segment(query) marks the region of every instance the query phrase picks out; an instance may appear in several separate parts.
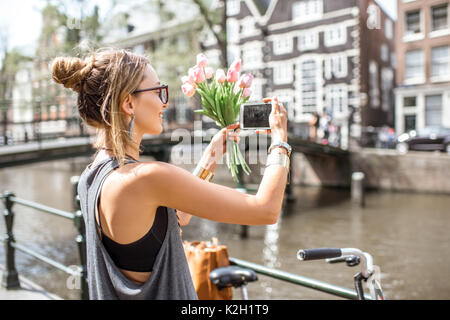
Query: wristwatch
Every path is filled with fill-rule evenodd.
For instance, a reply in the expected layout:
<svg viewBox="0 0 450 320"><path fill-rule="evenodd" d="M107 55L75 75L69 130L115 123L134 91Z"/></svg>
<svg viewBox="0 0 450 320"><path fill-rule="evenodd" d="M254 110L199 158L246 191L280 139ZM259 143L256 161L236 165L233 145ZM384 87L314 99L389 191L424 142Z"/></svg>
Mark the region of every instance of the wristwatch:
<svg viewBox="0 0 450 320"><path fill-rule="evenodd" d="M288 157L289 157L292 151L292 147L287 143L283 141L279 141L271 144L268 150L269 154L274 148L279 147L281 147L285 149L286 149Z"/></svg>

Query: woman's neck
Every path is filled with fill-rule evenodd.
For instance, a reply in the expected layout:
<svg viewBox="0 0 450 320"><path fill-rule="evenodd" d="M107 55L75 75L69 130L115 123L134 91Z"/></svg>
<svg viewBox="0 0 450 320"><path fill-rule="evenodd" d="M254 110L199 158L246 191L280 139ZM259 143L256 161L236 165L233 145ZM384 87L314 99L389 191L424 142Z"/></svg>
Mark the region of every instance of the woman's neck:
<svg viewBox="0 0 450 320"><path fill-rule="evenodd" d="M137 161L139 161L140 156L139 154L139 150L134 149L130 146L127 146L125 150L125 155L132 158ZM106 151L107 151L110 156L113 156L112 151L112 143L109 142L111 141L106 141L104 146L103 146L100 148ZM137 137L136 134L135 134L133 138L133 141L135 141L139 143L137 144L139 147L142 139L142 136Z"/></svg>

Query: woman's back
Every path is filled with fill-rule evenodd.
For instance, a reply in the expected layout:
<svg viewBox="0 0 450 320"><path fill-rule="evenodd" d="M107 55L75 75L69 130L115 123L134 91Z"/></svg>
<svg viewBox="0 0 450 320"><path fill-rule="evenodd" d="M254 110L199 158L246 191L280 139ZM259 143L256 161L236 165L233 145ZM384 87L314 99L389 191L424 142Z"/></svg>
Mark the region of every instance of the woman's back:
<svg viewBox="0 0 450 320"><path fill-rule="evenodd" d="M168 220L165 238L155 260L152 273L143 284L138 284L130 279L117 267L100 239L95 217L95 206L98 202L102 184L113 171L119 167L116 158L104 158L85 169L80 178L78 188L78 193L80 197L80 204L86 226L87 258L87 267L90 299L193 299L197 298L192 282L184 252L175 210L166 207ZM111 176L109 191L104 192L105 198L103 202L107 208L104 222L112 217L111 231L110 235L117 241L124 240L134 230L139 229L137 225L143 221L139 219L140 214L136 214L137 218L133 221L126 221L126 213L119 212L123 207L119 205L122 195L112 200L112 204L106 204L109 197L114 197L114 192L120 191L111 186L117 177ZM113 233L116 228L115 218L124 225L117 229L121 236L116 238ZM125 183L119 187L123 191L127 189L126 176ZM119 179L124 172L119 171L115 174ZM128 193L133 191L133 183L129 188ZM146 226L141 229L149 228L153 222ZM132 210L139 208L139 205ZM134 235L139 237L139 233ZM132 165L127 165L122 168Z"/></svg>

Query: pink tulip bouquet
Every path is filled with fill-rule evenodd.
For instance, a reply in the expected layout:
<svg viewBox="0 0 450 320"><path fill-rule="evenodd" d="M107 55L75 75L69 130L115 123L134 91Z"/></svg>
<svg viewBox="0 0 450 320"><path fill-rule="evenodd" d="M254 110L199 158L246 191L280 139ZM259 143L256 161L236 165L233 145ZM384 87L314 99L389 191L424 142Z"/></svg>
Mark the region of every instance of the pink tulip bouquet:
<svg viewBox="0 0 450 320"><path fill-rule="evenodd" d="M188 75L181 78L182 82L182 91L188 97L192 97L198 92L203 109L193 111L213 119L219 127L223 128L236 123L240 112L240 108L243 103L247 102L250 97L251 93L250 87L254 77L249 73L239 76L242 61L238 59L233 62L226 73L223 69L217 69L215 72L213 68L207 66L208 62L207 58L203 53L197 54L197 64L188 70ZM227 142L226 162L234 180L238 183L238 166L242 166L243 171L249 175L251 171L241 153L237 141L231 141L231 149Z"/></svg>

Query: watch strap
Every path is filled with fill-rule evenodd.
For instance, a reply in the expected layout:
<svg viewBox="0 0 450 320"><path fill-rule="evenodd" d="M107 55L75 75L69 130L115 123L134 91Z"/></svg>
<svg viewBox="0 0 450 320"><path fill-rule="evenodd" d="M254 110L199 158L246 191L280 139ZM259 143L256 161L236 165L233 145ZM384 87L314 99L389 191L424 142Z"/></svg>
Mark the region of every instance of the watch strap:
<svg viewBox="0 0 450 320"><path fill-rule="evenodd" d="M278 147L282 147L282 148L286 149L288 156L289 157L292 151L292 147L287 143L283 141L279 141L271 144L268 151L270 153L274 148Z"/></svg>

